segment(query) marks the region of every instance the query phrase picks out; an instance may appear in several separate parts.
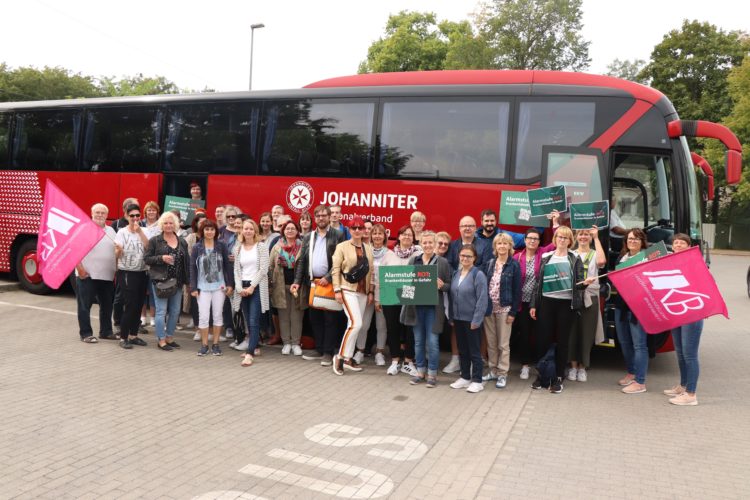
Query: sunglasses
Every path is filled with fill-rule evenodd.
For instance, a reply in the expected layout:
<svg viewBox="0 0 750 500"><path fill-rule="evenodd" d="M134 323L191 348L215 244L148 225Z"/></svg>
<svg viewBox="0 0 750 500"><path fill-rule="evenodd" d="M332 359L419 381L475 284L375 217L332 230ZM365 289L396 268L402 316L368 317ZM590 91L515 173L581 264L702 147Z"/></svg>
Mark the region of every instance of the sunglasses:
<svg viewBox="0 0 750 500"><path fill-rule="evenodd" d="M129 214L127 215L131 218L140 218L141 216L141 214Z"/></svg>
<svg viewBox="0 0 750 500"><path fill-rule="evenodd" d="M229 219L234 219L238 216L234 215L227 215L226 218Z"/></svg>
<svg viewBox="0 0 750 500"><path fill-rule="evenodd" d="M364 227L362 226L351 226L350 229L353 230L364 230Z"/></svg>

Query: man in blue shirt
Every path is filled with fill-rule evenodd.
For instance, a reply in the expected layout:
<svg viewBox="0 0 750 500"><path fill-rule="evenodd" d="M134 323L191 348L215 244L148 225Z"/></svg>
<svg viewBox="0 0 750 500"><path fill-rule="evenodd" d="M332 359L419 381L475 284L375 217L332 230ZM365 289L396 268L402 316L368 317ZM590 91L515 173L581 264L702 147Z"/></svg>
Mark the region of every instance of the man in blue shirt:
<svg viewBox="0 0 750 500"><path fill-rule="evenodd" d="M482 226L476 230L476 235L478 239L489 240L490 247L495 236L500 233L505 233L511 236L513 239L515 249L525 248L525 235L520 233L504 230L497 227L497 215L495 211L490 209L486 209L481 212L480 218Z"/></svg>

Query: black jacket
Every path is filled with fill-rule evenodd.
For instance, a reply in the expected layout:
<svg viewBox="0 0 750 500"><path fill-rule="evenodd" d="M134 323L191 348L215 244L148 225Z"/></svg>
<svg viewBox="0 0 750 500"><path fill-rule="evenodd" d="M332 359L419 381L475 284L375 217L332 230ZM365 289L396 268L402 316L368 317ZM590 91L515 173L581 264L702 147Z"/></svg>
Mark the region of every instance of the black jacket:
<svg viewBox="0 0 750 500"><path fill-rule="evenodd" d="M169 247L162 234L158 234L150 239L147 249L144 256L144 261L149 267L149 275L152 280L159 281L167 278L167 272L168 264L164 263L161 257L169 253ZM187 284L190 275L189 270L189 265L190 257L187 247L187 243L184 238L178 236L178 244L183 254L183 264L184 268L182 271L184 280L183 284Z"/></svg>
<svg viewBox="0 0 750 500"><path fill-rule="evenodd" d="M311 237L317 236L317 231L313 231L304 236L299 256L295 270L295 276L294 283L300 285L309 281L310 265L309 258L309 254ZM327 281L332 282L331 272L332 270L332 257L336 247L340 243L345 241L343 233L335 229L329 227L326 239L326 252L328 264L328 271L324 277Z"/></svg>
<svg viewBox="0 0 750 500"><path fill-rule="evenodd" d="M569 250L568 257L573 274L573 284L571 309L577 311L583 308L583 294L588 285L580 284L584 279L583 263L577 254ZM548 255L544 256L541 261L539 276L534 292L531 299L530 308L537 308L541 304L542 292L542 287L544 272L544 268L554 253L554 251Z"/></svg>

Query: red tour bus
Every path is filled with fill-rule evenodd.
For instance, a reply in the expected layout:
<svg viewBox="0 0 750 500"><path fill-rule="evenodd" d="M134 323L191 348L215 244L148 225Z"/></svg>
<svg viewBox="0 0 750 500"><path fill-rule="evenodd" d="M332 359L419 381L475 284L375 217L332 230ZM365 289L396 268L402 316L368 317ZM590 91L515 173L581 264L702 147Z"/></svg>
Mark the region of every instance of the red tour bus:
<svg viewBox="0 0 750 500"><path fill-rule="evenodd" d="M644 227L652 241L667 239L675 232L685 232L701 243L700 193L693 159L685 137L712 137L726 145L727 182L739 182L742 151L738 139L724 126L707 122L680 120L671 102L658 90L625 80L588 74L544 71L495 71L471 70L356 75L320 81L299 90L0 103L0 272L13 272L25 289L38 294L48 291L36 270L36 243L45 179L53 179L85 212L97 201L108 205L111 219L121 216L121 201L129 196L161 203L166 195L189 196L189 183L196 180L203 186L209 215L218 204L234 204L253 217L279 203L292 215L311 210L318 204L340 204L345 218L363 215L395 232L416 209L427 215L427 228L458 234L458 220L464 215L478 216L484 208L500 209L502 191L524 191L535 186L565 183L575 201L611 199L627 227ZM611 252L618 250L621 242L602 234ZM711 167L703 160L699 166L712 182ZM523 227L502 225L506 229L522 231Z"/></svg>

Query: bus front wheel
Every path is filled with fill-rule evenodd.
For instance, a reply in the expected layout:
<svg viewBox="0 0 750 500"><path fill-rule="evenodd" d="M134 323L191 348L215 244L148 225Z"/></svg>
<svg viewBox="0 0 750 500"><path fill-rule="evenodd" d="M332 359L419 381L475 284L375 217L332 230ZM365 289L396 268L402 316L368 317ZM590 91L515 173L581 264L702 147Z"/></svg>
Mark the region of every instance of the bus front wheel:
<svg viewBox="0 0 750 500"><path fill-rule="evenodd" d="M32 238L25 241L20 245L16 254L15 270L21 287L28 292L41 295L51 293L52 289L43 282L39 269L37 257L37 242L36 238Z"/></svg>

